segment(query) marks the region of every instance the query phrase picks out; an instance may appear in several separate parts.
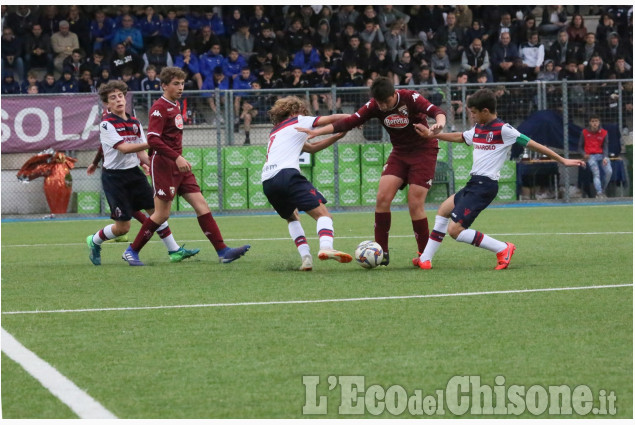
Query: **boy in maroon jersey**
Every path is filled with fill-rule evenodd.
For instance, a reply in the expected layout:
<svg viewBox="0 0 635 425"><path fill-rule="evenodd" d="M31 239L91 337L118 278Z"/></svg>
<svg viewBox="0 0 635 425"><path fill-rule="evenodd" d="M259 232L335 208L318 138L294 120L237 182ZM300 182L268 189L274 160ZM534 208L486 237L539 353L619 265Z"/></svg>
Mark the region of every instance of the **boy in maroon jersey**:
<svg viewBox="0 0 635 425"><path fill-rule="evenodd" d="M168 219L173 199L178 193L194 208L201 228L214 247L221 263L229 263L244 255L249 250L250 244L235 248L229 248L224 242L220 231L202 194L195 177L191 171L191 165L182 155L182 143L183 119L178 101L184 89L185 73L178 67L166 67L161 71L160 80L164 95L155 101L149 112L148 143L151 149L151 172L153 184L155 209L151 216L144 222L134 241L123 254L122 258L132 266L143 266L144 264L139 260L138 253L161 224Z"/></svg>
<svg viewBox="0 0 635 425"><path fill-rule="evenodd" d="M446 121L445 112L428 101L416 91L402 89L396 90L388 77L378 77L371 85L371 100L349 117L315 130L296 128L297 130L308 134L308 139L325 134L345 132L366 122L372 118L378 118L389 133L393 148L380 179L376 201L375 216L375 239L381 246L384 251L384 259L381 265L389 265L388 248L388 236L391 224L390 205L398 190L409 184L408 197L408 205L419 253L425 249L429 234L428 222L424 206L425 199L434 177L439 142L434 137L426 138L421 136L415 131L414 124L421 124L428 127L427 117L435 118L436 123L429 128L436 134L444 128Z"/></svg>

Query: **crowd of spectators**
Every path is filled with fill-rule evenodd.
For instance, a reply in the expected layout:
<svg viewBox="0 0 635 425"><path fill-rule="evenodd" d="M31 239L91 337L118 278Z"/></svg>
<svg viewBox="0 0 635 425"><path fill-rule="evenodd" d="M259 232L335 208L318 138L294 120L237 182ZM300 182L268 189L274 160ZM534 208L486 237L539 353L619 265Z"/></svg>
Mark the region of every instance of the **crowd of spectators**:
<svg viewBox="0 0 635 425"><path fill-rule="evenodd" d="M564 6L543 6L539 26L530 6L338 6L156 6L2 6L2 94L93 92L103 83L115 78L124 80L132 91L148 91L161 89L157 77L164 66L180 66L187 74L186 89L251 89L256 81L256 88L293 88L365 85L378 75L388 76L401 86L463 81L466 76L468 82L529 81L535 80L632 78L632 6L611 6L595 9L600 17L596 33L587 30L582 14L568 12ZM312 108L317 109L320 104L339 107L343 99L324 94L311 97ZM235 116L254 116L253 108L245 107L239 94L234 105ZM216 111L214 97L208 97L209 106Z"/></svg>

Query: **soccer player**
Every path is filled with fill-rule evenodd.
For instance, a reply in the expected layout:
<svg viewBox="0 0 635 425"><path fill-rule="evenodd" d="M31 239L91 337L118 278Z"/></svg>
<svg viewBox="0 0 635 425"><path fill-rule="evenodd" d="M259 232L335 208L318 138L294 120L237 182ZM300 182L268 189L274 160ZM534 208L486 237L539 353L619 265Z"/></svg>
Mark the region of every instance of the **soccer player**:
<svg viewBox="0 0 635 425"><path fill-rule="evenodd" d="M547 147L534 141L497 117L496 106L496 97L493 91L485 88L477 91L468 98L467 106L476 125L466 132L436 133L438 139L456 143L465 143L474 147L471 177L465 187L445 200L438 209L433 230L428 243L420 257L413 259L413 264L425 270L432 268L431 261L441 244L446 233L458 241L470 244L496 253L497 261L496 270L507 269L516 248L513 243L502 242L470 228L475 219L491 202L497 196L500 171L514 143L518 144L549 157L568 167L585 165L584 161L579 160L565 159ZM424 137L432 137L432 130L416 124L416 131Z"/></svg>
<svg viewBox="0 0 635 425"><path fill-rule="evenodd" d="M429 231L427 217L424 207L425 199L434 177L438 147L438 141L434 136L424 137L415 132L414 124L420 123L427 128L427 117L433 117L437 122L430 127L433 131L442 131L446 122L445 112L431 103L415 91L404 89L395 90L392 81L384 76L374 80L370 88L372 99L354 114L316 130L301 128L296 129L309 134L308 139L324 134L344 132L361 125L372 118L377 117L389 134L393 148L380 179L376 201L375 214L375 241L380 244L384 252L384 258L381 264L387 266L389 262L389 254L388 239L391 222L390 206L398 190L409 184L408 197L408 205L419 253L423 252L428 240Z"/></svg>
<svg viewBox="0 0 635 425"><path fill-rule="evenodd" d="M86 241L89 248L89 258L94 265L101 265L101 246L103 242L128 234L131 218L146 217L138 210L145 209L150 214L154 211L153 192L144 174L139 167L140 162L146 165L150 162L146 151L148 147L140 122L126 113L126 100L127 86L123 81L115 80L100 86L99 95L108 112L103 116L100 126L100 135L101 147L96 157L98 162L102 152L104 161L102 176L102 183L111 211L111 217L116 222L105 227L93 235L87 236ZM188 250L177 245L166 220L157 230L168 251L171 261L177 262L197 254L200 249ZM96 165L92 163L87 171L89 175L93 173Z"/></svg>
<svg viewBox="0 0 635 425"><path fill-rule="evenodd" d="M132 266L144 266L139 258L138 253L157 230L169 217L171 206L174 198L178 193L193 207L197 215L199 225L216 250L220 263L229 263L244 255L249 250L250 244L235 248L230 248L224 242L219 228L212 215L194 175L191 171L191 164L181 155L182 150L183 119L178 101L184 89L185 73L178 67L164 67L159 77L164 95L155 101L149 112L148 143L152 151L151 162L151 172L154 190L154 211L149 218L145 220L133 243L126 250L121 257Z"/></svg>
<svg viewBox="0 0 635 425"><path fill-rule="evenodd" d="M288 96L277 100L269 112L270 118L274 127L269 136L266 162L263 167L262 176L263 190L269 201L280 216L288 222L289 232L296 245L302 260L301 271L312 271L312 258L303 228L300 222L298 210L304 211L317 221L317 229L320 247L318 258L322 260L333 259L341 263L349 263L352 259L352 255L333 249L334 232L333 221L325 205L327 201L321 193L300 173L299 158L301 152L314 153L326 148L343 137L346 133L340 133L315 143L308 143L306 135L295 130L296 125L313 128L334 122L349 115L343 114L320 117L308 116L308 107L303 100L295 96Z"/></svg>

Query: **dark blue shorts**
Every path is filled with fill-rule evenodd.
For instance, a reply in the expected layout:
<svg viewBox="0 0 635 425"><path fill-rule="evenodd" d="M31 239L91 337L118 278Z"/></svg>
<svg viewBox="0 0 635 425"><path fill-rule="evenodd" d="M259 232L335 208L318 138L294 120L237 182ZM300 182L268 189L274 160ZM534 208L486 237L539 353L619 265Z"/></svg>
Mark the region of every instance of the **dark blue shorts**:
<svg viewBox="0 0 635 425"><path fill-rule="evenodd" d="M154 208L153 191L146 177L139 167L123 170L113 170L103 169L101 178L104 191L111 210L111 219L118 221L127 221L131 220L133 211Z"/></svg>
<svg viewBox="0 0 635 425"><path fill-rule="evenodd" d="M454 202L455 206L451 214L452 220L465 228L469 228L480 213L493 201L497 194L498 190L498 182L487 177L481 176L472 176L470 180L467 182L466 186L454 195Z"/></svg>
<svg viewBox="0 0 635 425"><path fill-rule="evenodd" d="M290 218L296 208L301 211L309 211L316 208L321 204L327 203L327 201L321 193L296 169L283 169L273 177L263 182L263 190L269 201L280 216L284 219Z"/></svg>

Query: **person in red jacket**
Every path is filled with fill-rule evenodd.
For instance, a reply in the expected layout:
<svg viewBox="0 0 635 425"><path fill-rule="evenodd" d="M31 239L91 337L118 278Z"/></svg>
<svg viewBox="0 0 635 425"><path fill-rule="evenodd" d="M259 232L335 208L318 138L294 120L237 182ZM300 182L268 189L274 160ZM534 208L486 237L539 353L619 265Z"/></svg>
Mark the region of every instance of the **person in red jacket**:
<svg viewBox="0 0 635 425"><path fill-rule="evenodd" d="M589 128L583 130L580 136L579 147L579 151L584 150L584 158L587 162L593 176L593 182L596 192L596 198L607 198L604 192L609 182L612 175L612 169L609 157L608 140L608 132L601 127L600 118L596 115L592 115L589 120ZM604 172L604 182L602 182L600 174L600 165Z"/></svg>
<svg viewBox="0 0 635 425"><path fill-rule="evenodd" d="M389 261L388 237L391 224L391 204L398 190L409 184L408 195L408 205L419 253L423 252L428 241L429 231L427 216L424 207L425 200L434 178L438 149L438 141L434 136L427 138L420 135L415 131L415 124L421 124L428 128L427 117L435 119L436 123L430 127L433 135L442 131L446 123L446 115L444 111L431 103L418 92L405 89L395 89L392 81L386 77L379 77L373 81L370 90L372 98L355 113L348 117L314 130L296 127L296 130L309 134L308 139L325 134L345 132L363 124L372 118L378 118L390 136L393 147L380 179L376 201L375 216L375 241L380 244L384 252L384 259L381 264L388 265Z"/></svg>

